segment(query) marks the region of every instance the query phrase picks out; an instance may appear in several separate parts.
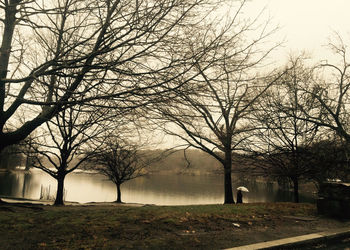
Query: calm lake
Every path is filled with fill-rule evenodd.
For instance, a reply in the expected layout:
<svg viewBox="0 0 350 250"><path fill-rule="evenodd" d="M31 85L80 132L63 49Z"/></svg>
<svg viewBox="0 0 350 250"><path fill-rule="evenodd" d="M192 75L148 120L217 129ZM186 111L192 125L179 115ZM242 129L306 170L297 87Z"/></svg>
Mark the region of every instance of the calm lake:
<svg viewBox="0 0 350 250"><path fill-rule="evenodd" d="M122 202L135 203L165 205L213 204L218 204L223 203L223 176L217 175L200 175L196 176L180 175L149 175L132 180L122 185ZM40 199L41 194L45 193L45 197L49 196L54 197L56 188L56 180L47 174L39 170L32 170L28 172L18 171L7 173L0 173L0 196L19 198ZM71 173L66 177L65 186L65 200L82 203L91 202L110 202L116 200L116 186L105 177L98 174L81 173ZM292 192L280 190L276 183L266 183L244 180L239 181L234 177L233 187L235 191L237 186L245 186L249 189L250 193L243 193L243 202L264 202L293 201ZM307 190L301 190L300 198L301 202L314 202L314 195Z"/></svg>

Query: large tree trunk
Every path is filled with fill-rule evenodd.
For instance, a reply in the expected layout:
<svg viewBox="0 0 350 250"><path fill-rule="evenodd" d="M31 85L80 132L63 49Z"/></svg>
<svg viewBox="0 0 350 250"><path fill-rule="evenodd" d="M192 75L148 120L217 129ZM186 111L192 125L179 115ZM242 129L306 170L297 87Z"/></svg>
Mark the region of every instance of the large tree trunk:
<svg viewBox="0 0 350 250"><path fill-rule="evenodd" d="M4 115L4 112L6 85L2 79L6 78L8 71L9 61L13 36L16 24L16 20L17 6L20 1L11 1L5 9L5 16L5 20L3 29L2 44L1 42L0 55L0 154L7 145L8 145L5 138L2 137L6 119Z"/></svg>
<svg viewBox="0 0 350 250"><path fill-rule="evenodd" d="M118 203L122 203L121 198L121 186L120 188L121 184L116 184L117 190L117 198L116 202Z"/></svg>
<svg viewBox="0 0 350 250"><path fill-rule="evenodd" d="M5 118L3 114L4 107L5 103L5 88L6 84L3 80L7 76L10 58L11 48L13 36L16 24L16 20L17 6L20 1L11 1L5 8L5 17L1 18L5 18L3 29L3 33L1 46L0 51L1 51L0 56L0 130L2 133L5 123ZM0 152L2 151L3 147L0 147ZM0 140L2 144L4 142ZM4 5L6 4L1 4Z"/></svg>
<svg viewBox="0 0 350 250"><path fill-rule="evenodd" d="M64 184L65 174L60 174L62 175L58 175L57 180L57 190L56 197L54 205L64 205L63 197L64 195Z"/></svg>
<svg viewBox="0 0 350 250"><path fill-rule="evenodd" d="M295 203L299 203L299 185L298 178L296 177L294 177L292 181L293 181L293 189L294 201Z"/></svg>
<svg viewBox="0 0 350 250"><path fill-rule="evenodd" d="M224 204L233 204L235 203L233 198L232 185L231 171L232 169L232 160L231 151L229 152L225 152L224 172Z"/></svg>

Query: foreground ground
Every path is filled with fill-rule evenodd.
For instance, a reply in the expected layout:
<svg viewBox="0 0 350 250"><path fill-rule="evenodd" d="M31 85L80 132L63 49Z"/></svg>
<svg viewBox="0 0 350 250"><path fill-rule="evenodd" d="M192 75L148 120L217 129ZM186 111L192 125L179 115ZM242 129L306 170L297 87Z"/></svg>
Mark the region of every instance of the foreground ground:
<svg viewBox="0 0 350 250"><path fill-rule="evenodd" d="M88 206L70 206L60 207L37 205L24 205L4 204L0 205L0 243L1 249L21 249L25 248L40 249L99 249L103 248L118 249L133 248L142 249L146 248L157 249L220 249L293 236L350 226L350 221L340 221L317 216L315 204L272 203L262 204L216 205L186 206L116 206L110 205Z"/></svg>

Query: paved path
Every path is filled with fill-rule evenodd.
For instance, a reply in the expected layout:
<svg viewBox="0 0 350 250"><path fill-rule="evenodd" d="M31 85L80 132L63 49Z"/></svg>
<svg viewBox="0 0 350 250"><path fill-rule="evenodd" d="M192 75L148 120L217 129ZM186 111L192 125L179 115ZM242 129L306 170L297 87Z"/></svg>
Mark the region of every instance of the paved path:
<svg viewBox="0 0 350 250"><path fill-rule="evenodd" d="M290 247L295 246L294 250L295 249L304 245L305 246L319 242L324 241L330 240L334 240L338 238L346 237L350 237L350 227L335 230L316 233L293 237L276 240L247 245L243 246L226 249L227 250L242 250L265 249L278 249L284 247Z"/></svg>

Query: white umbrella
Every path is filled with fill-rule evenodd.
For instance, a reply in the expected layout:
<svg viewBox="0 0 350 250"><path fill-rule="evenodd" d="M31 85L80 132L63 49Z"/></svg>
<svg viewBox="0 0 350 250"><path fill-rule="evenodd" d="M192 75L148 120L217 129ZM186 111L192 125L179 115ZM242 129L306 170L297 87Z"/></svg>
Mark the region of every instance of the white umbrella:
<svg viewBox="0 0 350 250"><path fill-rule="evenodd" d="M246 187L242 186L238 187L237 186L237 190L240 190L244 192L249 192L249 191Z"/></svg>

